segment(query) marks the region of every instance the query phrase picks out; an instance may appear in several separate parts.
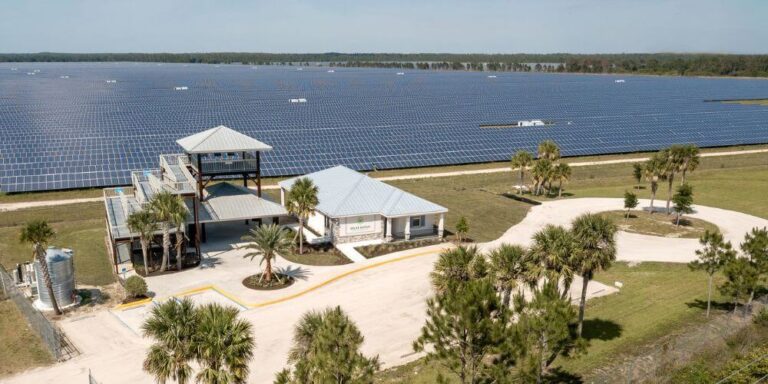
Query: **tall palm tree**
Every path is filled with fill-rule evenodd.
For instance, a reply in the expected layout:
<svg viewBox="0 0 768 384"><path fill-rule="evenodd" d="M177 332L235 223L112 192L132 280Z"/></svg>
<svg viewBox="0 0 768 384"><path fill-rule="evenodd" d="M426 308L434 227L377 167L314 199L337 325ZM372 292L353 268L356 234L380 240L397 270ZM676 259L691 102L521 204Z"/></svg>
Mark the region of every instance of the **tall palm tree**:
<svg viewBox="0 0 768 384"><path fill-rule="evenodd" d="M519 169L519 185L518 194L523 193L524 179L524 175L526 170L532 165L533 161L533 154L527 151L523 150L519 150L512 156L511 161L511 165L513 169Z"/></svg>
<svg viewBox="0 0 768 384"><path fill-rule="evenodd" d="M194 359L195 353L194 347L195 327L191 325L196 323L198 318L193 301L187 297L180 301L174 300L169 300L152 308L150 316L141 327L145 337L153 338L155 342L150 348L143 364L143 369L154 376L158 383L165 384L169 379L181 384L185 384L189 382L192 376L192 369L190 362Z"/></svg>
<svg viewBox="0 0 768 384"><path fill-rule="evenodd" d="M538 158L540 159L544 158L548 159L553 162L557 160L561 157L560 149L558 145L552 140L545 140L540 142L538 146Z"/></svg>
<svg viewBox="0 0 768 384"><path fill-rule="evenodd" d="M175 235L176 245L175 243L176 254L177 270L181 271L183 267L183 262L185 251L184 246L186 235L185 230L187 215L187 211L179 211L174 213L172 217L172 221L175 226L176 230Z"/></svg>
<svg viewBox="0 0 768 384"><path fill-rule="evenodd" d="M558 197L562 197L562 186L564 181L566 182L570 179L572 172L571 168L568 164L564 163L559 163L554 166L553 171L553 177L559 181L558 190Z"/></svg>
<svg viewBox="0 0 768 384"><path fill-rule="evenodd" d="M666 208L667 214L671 214L671 201L673 194L673 184L675 176L682 166L686 153L685 147L678 145L674 145L667 149L662 151L662 157L665 163L665 173L668 184L668 192L666 204Z"/></svg>
<svg viewBox="0 0 768 384"><path fill-rule="evenodd" d="M700 151L699 147L694 144L688 144L683 146L682 153L682 162L679 170L681 173L681 185L685 184L686 172L693 172L698 166L700 162Z"/></svg>
<svg viewBox="0 0 768 384"><path fill-rule="evenodd" d="M288 192L286 202L286 208L288 212L297 216L299 220L299 229L298 233L299 241L299 253L303 254L303 237L304 223L314 211L319 202L318 197L318 189L311 179L303 177L296 180Z"/></svg>
<svg viewBox="0 0 768 384"><path fill-rule="evenodd" d="M168 191L161 191L153 196L149 203L149 207L153 212L160 223L160 227L162 231L163 241L163 253L160 271L165 271L167 268L171 246L170 233L171 227L174 220L174 216L181 212L186 212L186 206L181 197Z"/></svg>
<svg viewBox="0 0 768 384"><path fill-rule="evenodd" d="M616 258L616 243L615 239L617 227L609 218L598 214L587 213L576 218L572 223L572 232L575 248L573 267L575 272L582 276L583 284L579 308L578 336L581 336L582 332L587 289L589 281L593 279L596 272L608 269Z"/></svg>
<svg viewBox="0 0 768 384"><path fill-rule="evenodd" d="M452 249L445 250L440 254L438 259L435 263L434 269L430 275L433 286L437 292L444 292L451 288L456 284L460 284L468 281L473 277L470 268L474 258L479 257L477 248L473 246L469 247L460 246Z"/></svg>
<svg viewBox="0 0 768 384"><path fill-rule="evenodd" d="M196 325L197 330L194 345L196 360L201 369L196 378L198 383L209 384L245 384L249 373L248 363L252 357L255 344L252 332L252 326L250 322L238 318L239 309L231 306L226 307L216 303L199 306Z"/></svg>
<svg viewBox="0 0 768 384"><path fill-rule="evenodd" d="M489 264L490 274L494 282L502 297L502 304L507 308L510 303L512 289L516 288L525 279L525 275L527 270L525 262L526 250L522 247L518 245L503 244L491 252L489 256Z"/></svg>
<svg viewBox="0 0 768 384"><path fill-rule="evenodd" d="M158 224L154 215L150 210L142 210L133 213L128 216L126 223L131 232L138 233L142 251L145 274L147 277L149 274L149 262L148 258L149 248L154 235L158 228Z"/></svg>
<svg viewBox="0 0 768 384"><path fill-rule="evenodd" d="M663 180L665 176L664 171L665 167L664 160L659 153L652 155L644 164L643 171L646 180L650 182L651 186L650 213L654 213L654 203L660 180Z"/></svg>
<svg viewBox="0 0 768 384"><path fill-rule="evenodd" d="M241 247L252 251L244 255L244 258L250 258L252 261L256 256L261 256L260 264L265 262L265 270L262 276L268 284L272 281L273 274L272 269L272 262L276 257L278 253L286 252L290 249L292 241L287 234L286 230L275 224L258 226L258 228L249 230L250 234L242 237L243 241L248 242Z"/></svg>
<svg viewBox="0 0 768 384"><path fill-rule="evenodd" d="M19 235L19 239L21 243L27 243L32 245L33 259L37 260L44 279L44 283L48 292L55 314L60 315L62 314L53 290L51 277L49 272L46 254L46 250L50 241L55 235L55 231L48 224L45 220L31 220L22 228Z"/></svg>
<svg viewBox="0 0 768 384"><path fill-rule="evenodd" d="M535 183L535 194L540 196L542 187L551 179L553 171L553 165L552 161L547 158L539 158L536 162L531 172Z"/></svg>

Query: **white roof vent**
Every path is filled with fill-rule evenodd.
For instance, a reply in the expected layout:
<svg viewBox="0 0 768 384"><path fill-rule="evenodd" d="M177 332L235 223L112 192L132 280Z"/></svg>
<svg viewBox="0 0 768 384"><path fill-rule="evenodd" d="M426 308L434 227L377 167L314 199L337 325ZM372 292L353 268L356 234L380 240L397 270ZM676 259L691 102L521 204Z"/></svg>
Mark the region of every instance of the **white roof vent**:
<svg viewBox="0 0 768 384"><path fill-rule="evenodd" d="M59 77L63 79L67 79L70 77L67 75L63 75Z"/></svg>
<svg viewBox="0 0 768 384"><path fill-rule="evenodd" d="M106 83L117 83L117 80L106 80Z"/></svg>
<svg viewBox="0 0 768 384"><path fill-rule="evenodd" d="M186 86L177 86L173 88L177 91L189 90L188 89L188 87Z"/></svg>
<svg viewBox="0 0 768 384"><path fill-rule="evenodd" d="M307 101L307 99L305 98L295 98L288 100L292 103L306 103Z"/></svg>
<svg viewBox="0 0 768 384"><path fill-rule="evenodd" d="M497 78L497 76L495 75L489 75L486 77L491 78Z"/></svg>
<svg viewBox="0 0 768 384"><path fill-rule="evenodd" d="M332 69L331 69L326 72L330 73L334 73L336 71Z"/></svg>
<svg viewBox="0 0 768 384"><path fill-rule="evenodd" d="M402 72L397 72L396 75L403 75L406 73Z"/></svg>
<svg viewBox="0 0 768 384"><path fill-rule="evenodd" d="M625 80L623 79L619 79L615 80L615 83L625 83Z"/></svg>

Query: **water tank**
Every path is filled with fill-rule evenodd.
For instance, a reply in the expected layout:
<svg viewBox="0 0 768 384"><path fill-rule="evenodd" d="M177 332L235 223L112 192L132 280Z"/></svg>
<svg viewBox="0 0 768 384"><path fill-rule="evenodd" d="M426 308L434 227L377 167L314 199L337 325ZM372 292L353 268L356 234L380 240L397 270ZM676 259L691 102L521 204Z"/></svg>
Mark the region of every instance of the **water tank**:
<svg viewBox="0 0 768 384"><path fill-rule="evenodd" d="M73 251L66 249L61 249L50 247L46 251L46 258L54 295L60 308L68 306L75 302L75 285L74 268ZM40 304L46 308L52 308L51 299L48 292L39 262L35 260L34 267Z"/></svg>

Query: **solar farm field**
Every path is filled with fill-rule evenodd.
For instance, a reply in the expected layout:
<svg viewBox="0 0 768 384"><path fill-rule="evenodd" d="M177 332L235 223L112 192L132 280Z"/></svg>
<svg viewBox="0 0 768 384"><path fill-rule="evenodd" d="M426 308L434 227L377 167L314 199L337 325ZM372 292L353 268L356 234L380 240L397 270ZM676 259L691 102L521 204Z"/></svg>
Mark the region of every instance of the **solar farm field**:
<svg viewBox="0 0 768 384"><path fill-rule="evenodd" d="M416 167L506 160L517 149L533 150L542 139L553 139L561 145L565 156L647 151L677 143L695 143L702 147L768 143L768 107L759 103L725 103L711 100L768 99L768 81L756 79L420 71L315 67L131 63L1 63L0 72L0 192L36 191L129 184L130 171L156 167L160 153L178 153L177 139L222 124L274 146L274 151L264 155L263 172L264 176L295 175L341 164L360 170ZM515 126L533 120L541 120L547 125Z"/></svg>

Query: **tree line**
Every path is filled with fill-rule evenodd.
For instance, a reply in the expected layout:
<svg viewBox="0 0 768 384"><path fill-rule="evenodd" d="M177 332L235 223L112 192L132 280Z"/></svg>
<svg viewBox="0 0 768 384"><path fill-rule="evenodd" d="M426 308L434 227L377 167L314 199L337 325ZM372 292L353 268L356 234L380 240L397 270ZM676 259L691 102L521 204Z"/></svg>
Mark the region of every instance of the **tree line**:
<svg viewBox="0 0 768 384"><path fill-rule="evenodd" d="M155 62L178 63L207 63L212 64L239 63L265 65L276 64L298 64L323 63L337 66L448 70L495 71L532 71L586 73L614 73L691 76L737 76L768 77L768 55L753 55L658 53L602 54L462 54L428 53L403 54L397 53L275 53L218 52L206 53L64 53L42 52L38 53L12 53L0 54L0 62Z"/></svg>

